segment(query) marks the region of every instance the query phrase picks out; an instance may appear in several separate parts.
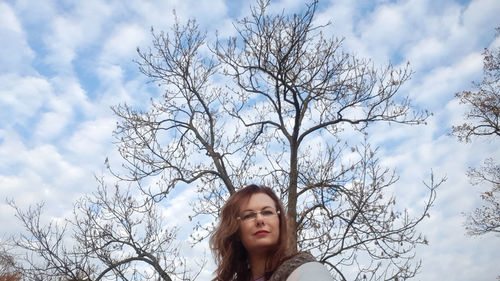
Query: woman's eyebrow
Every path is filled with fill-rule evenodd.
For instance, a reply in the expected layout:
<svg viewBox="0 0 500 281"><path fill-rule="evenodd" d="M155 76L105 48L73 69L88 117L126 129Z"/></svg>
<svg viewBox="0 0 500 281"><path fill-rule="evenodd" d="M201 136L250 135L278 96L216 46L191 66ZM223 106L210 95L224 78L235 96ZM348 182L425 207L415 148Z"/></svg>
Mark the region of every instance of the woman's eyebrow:
<svg viewBox="0 0 500 281"><path fill-rule="evenodd" d="M256 210L250 209L246 209L241 212L253 212ZM270 208L272 209L274 207L270 206L267 206L263 207L259 210L262 210Z"/></svg>

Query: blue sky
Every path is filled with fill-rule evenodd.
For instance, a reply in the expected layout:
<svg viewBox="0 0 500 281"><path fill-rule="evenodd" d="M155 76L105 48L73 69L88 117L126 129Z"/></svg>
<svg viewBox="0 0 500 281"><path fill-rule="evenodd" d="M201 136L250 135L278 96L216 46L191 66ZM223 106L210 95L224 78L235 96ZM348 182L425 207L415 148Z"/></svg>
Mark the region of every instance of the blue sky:
<svg viewBox="0 0 500 281"><path fill-rule="evenodd" d="M146 107L150 98L160 91L139 73L135 63L137 47L147 48L151 42L150 29L167 30L174 20L172 14L174 8L181 22L194 17L211 38L218 31L221 36L232 35L234 18L249 14L249 2L216 0L118 1L89 0L85 1L18 0L0 2L0 207L1 237L21 231L19 224L13 217L13 211L4 202L4 198L12 198L22 207L45 200L47 217L58 218L69 216L73 203L78 197L96 189L94 174L102 173L104 158L109 157L115 164L120 161L112 141L112 134L116 121L110 107L123 102L138 107ZM447 176L448 180L440 189L431 217L419 227L430 241L430 246L418 248L418 257L423 259L423 268L415 280L493 280L500 272L496 267L500 262L500 238L492 235L475 238L465 236L462 213L478 206L481 187L472 188L464 174L468 167L479 165L483 159L490 156L499 157L498 140L485 138L470 144L459 143L448 134L452 125L460 123L464 110L453 97L456 92L471 88L471 82L480 80L482 73L482 52L485 47L500 47L500 39L495 37L494 27L499 26L500 2L496 0L451 1L419 0L397 1L340 0L336 1L320 1L317 24L331 22L324 32L345 38L344 49L361 57L372 59L375 65L381 67L389 62L398 65L410 62L414 76L400 91L412 98L416 106L430 110L433 114L426 126L377 125L370 128L370 141L379 147L384 165L396 169L400 175L399 188L393 191L410 211L417 210L423 201L422 183L428 176L431 169L438 175ZM165 212L169 222L188 229L186 202L195 195L193 190L178 190L177 198ZM272 9L295 11L303 7L303 0L272 1ZM186 254L197 255L206 249L206 244L200 244ZM208 279L213 265L209 264L201 280ZM186 217L174 216L180 212L186 213Z"/></svg>

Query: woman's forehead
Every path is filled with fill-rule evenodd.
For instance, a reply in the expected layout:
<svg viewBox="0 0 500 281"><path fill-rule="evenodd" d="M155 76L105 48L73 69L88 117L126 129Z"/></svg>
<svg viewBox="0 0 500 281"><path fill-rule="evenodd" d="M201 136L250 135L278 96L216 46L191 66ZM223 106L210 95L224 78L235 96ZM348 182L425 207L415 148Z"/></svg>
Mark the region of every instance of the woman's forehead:
<svg viewBox="0 0 500 281"><path fill-rule="evenodd" d="M251 195L248 199L249 200L244 200L240 206L240 211L255 210L259 210L263 209L267 207L275 207L276 204L272 198L268 195L264 193L256 193Z"/></svg>

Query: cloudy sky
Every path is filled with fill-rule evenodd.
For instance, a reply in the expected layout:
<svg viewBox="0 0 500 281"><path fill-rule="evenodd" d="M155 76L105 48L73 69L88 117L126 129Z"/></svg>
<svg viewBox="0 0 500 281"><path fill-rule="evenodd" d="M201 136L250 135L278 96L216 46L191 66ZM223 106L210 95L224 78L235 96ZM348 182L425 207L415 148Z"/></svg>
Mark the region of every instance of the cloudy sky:
<svg viewBox="0 0 500 281"><path fill-rule="evenodd" d="M100 0L70 1L0 0L0 238L22 231L5 199L14 199L21 208L40 201L46 202L46 214L50 217L68 216L75 199L96 189L94 175L103 172L105 157L119 161L111 134L117 121L109 107L124 102L139 108L146 106L150 97L159 91L138 72L135 62L137 47L148 47L151 41L150 28L166 31L173 22L172 9L182 21L193 17L212 37L216 30L223 36L233 34L232 21L248 13L250 2L239 0L152 0L108 1ZM372 143L379 146L384 165L396 169L401 178L395 193L409 209L417 208L424 199L423 183L431 171L449 179L440 188L430 218L419 228L430 241L429 246L418 248L418 256L423 262L421 272L415 280L493 280L500 272L500 238L490 235L474 238L465 235L463 213L479 206L479 188L472 188L464 174L468 167L480 165L483 159L490 156L499 157L498 140L481 139L469 144L460 143L448 134L452 125L459 123L464 110L453 97L456 92L471 88L471 81L480 81L482 73L482 52L485 47L500 46L500 38L495 39L495 27L500 25L500 2L496 0L401 0L326 0L320 1L317 23L331 22L324 32L345 38L344 49L360 57L371 58L376 65L411 63L414 75L401 91L411 97L416 106L430 110L434 114L425 127L375 125L370 130ZM301 10L304 2L297 0L272 1L273 9ZM179 205L172 205L167 214L175 214L193 194L192 189L177 192ZM183 227L189 211L185 209L186 217L178 216L169 219ZM201 280L207 280L214 265L209 264ZM202 251L206 244L202 244L192 251Z"/></svg>

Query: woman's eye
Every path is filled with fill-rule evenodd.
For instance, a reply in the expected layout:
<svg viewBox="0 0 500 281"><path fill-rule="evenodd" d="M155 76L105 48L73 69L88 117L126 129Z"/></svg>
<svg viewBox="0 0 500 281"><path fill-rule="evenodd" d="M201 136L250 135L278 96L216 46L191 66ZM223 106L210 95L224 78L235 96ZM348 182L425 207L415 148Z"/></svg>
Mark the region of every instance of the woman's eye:
<svg viewBox="0 0 500 281"><path fill-rule="evenodd" d="M271 216L273 215L273 211L269 210L265 210L261 212L263 216Z"/></svg>
<svg viewBox="0 0 500 281"><path fill-rule="evenodd" d="M243 216L244 221L245 220L253 219L256 215L255 213L250 213Z"/></svg>

